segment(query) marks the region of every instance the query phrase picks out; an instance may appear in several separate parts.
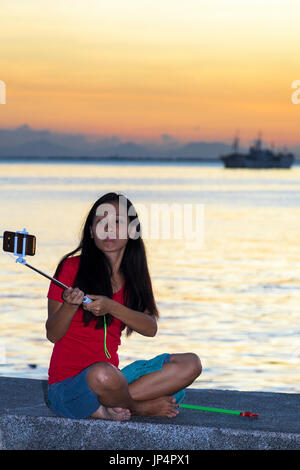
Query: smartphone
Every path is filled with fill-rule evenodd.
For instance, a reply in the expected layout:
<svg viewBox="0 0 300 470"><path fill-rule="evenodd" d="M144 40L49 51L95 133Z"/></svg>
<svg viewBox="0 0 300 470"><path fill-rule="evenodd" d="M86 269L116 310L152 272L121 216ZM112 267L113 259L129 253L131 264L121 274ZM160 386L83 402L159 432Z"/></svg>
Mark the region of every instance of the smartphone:
<svg viewBox="0 0 300 470"><path fill-rule="evenodd" d="M3 250L5 251L14 253L15 239L15 235L17 238L17 251L16 249L17 254L23 254L23 246L24 234L15 232L5 231L3 235ZM34 235L26 234L25 250L25 254L31 256L35 256L36 242L36 238Z"/></svg>

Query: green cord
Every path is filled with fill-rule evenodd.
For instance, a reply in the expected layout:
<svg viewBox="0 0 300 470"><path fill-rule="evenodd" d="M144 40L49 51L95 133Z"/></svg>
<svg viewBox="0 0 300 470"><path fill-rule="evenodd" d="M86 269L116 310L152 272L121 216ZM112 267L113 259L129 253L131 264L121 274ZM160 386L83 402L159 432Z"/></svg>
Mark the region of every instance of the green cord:
<svg viewBox="0 0 300 470"><path fill-rule="evenodd" d="M239 415L240 415L241 411L234 410L230 410L214 408L198 406L196 405L180 404L181 409L182 408L186 408L198 410L215 412L232 414Z"/></svg>
<svg viewBox="0 0 300 470"><path fill-rule="evenodd" d="M106 317L104 314L104 349L106 357L109 359L111 358L111 356L106 346L107 327L106 324Z"/></svg>
<svg viewBox="0 0 300 470"><path fill-rule="evenodd" d="M107 351L106 342L107 329L106 322L106 317L104 314L104 332L105 330L104 337L104 349L106 357L110 359L111 357L111 356L108 350Z"/></svg>

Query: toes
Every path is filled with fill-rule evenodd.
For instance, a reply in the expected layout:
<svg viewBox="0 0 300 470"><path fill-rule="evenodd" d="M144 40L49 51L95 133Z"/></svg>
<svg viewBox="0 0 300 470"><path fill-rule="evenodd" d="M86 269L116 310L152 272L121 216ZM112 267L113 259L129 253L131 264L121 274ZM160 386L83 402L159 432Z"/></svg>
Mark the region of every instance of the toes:
<svg viewBox="0 0 300 470"><path fill-rule="evenodd" d="M118 407L113 408L105 407L102 404L101 406L96 412L91 415L92 418L96 418L100 419L118 421L123 421L128 420L131 418L131 414L129 409L126 409Z"/></svg>
<svg viewBox="0 0 300 470"><path fill-rule="evenodd" d="M118 410L122 410L121 411L117 413L117 416L121 418L121 420L129 420L131 417L131 413L129 409L118 408L120 409Z"/></svg>
<svg viewBox="0 0 300 470"><path fill-rule="evenodd" d="M114 408L109 408L108 410L110 417L110 419L117 421L120 421L129 420L131 416L130 410L122 408L116 407Z"/></svg>
<svg viewBox="0 0 300 470"><path fill-rule="evenodd" d="M169 409L168 417L174 417L178 415L179 413L180 412L176 409L180 407L178 406L180 405L176 404L176 399L172 399L172 403L170 411Z"/></svg>
<svg viewBox="0 0 300 470"><path fill-rule="evenodd" d="M173 413L172 414L171 412L167 414L168 419L169 418L173 418L176 417L178 413L177 412Z"/></svg>
<svg viewBox="0 0 300 470"><path fill-rule="evenodd" d="M173 405L173 407L179 408L179 404L176 402L176 398L174 397L171 398L171 402Z"/></svg>
<svg viewBox="0 0 300 470"><path fill-rule="evenodd" d="M114 412L119 413L123 412L125 409L124 408L120 408L116 407L117 408L112 408L112 409Z"/></svg>

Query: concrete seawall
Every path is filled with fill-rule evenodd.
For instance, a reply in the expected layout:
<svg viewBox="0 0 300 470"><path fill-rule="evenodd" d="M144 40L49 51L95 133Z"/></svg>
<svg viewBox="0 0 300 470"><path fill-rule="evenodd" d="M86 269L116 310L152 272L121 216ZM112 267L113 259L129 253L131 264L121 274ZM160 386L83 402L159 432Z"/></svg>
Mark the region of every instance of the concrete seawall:
<svg viewBox="0 0 300 470"><path fill-rule="evenodd" d="M151 417L132 417L130 421L124 422L103 421L90 419L74 420L57 417L47 405L47 382L43 380L0 377L0 450L29 449L41 450L60 449L76 450L80 449L91 450L209 450L277 450L300 449L300 394L293 394L258 392L246 392L219 390L204 390L188 389L183 403L219 408L247 411L259 413L258 419L225 414L182 409L177 417L172 419Z"/></svg>

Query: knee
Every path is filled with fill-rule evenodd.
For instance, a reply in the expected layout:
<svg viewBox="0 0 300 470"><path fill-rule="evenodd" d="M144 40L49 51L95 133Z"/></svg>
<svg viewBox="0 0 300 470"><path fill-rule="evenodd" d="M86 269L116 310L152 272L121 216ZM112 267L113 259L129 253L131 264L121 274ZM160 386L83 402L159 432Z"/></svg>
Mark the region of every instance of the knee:
<svg viewBox="0 0 300 470"><path fill-rule="evenodd" d="M198 355L194 353L187 353L187 367L189 372L195 380L201 373L202 371L202 366L201 361Z"/></svg>
<svg viewBox="0 0 300 470"><path fill-rule="evenodd" d="M106 362L98 362L90 367L87 373L87 380L92 389L94 388L104 390L115 390L122 386L123 380L123 376L117 368L111 364Z"/></svg>
<svg viewBox="0 0 300 470"><path fill-rule="evenodd" d="M181 371L194 381L201 373L202 371L202 366L201 361L198 355L194 353L182 353L184 354L179 354L171 355L170 363L171 362L177 362L179 366L180 364Z"/></svg>
<svg viewBox="0 0 300 470"><path fill-rule="evenodd" d="M191 368L194 374L196 379L202 372L202 364L200 359L198 355L194 353L190 353L190 358Z"/></svg>

